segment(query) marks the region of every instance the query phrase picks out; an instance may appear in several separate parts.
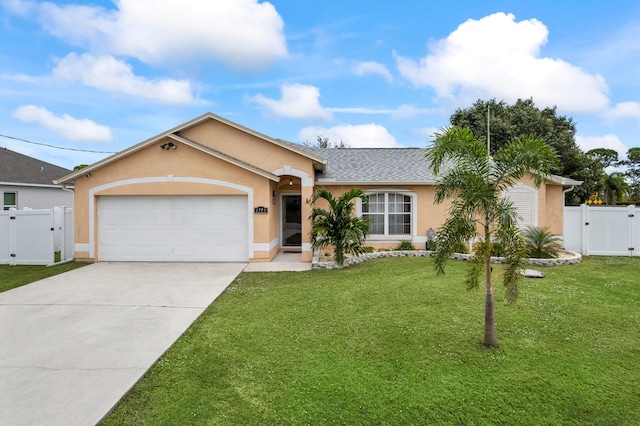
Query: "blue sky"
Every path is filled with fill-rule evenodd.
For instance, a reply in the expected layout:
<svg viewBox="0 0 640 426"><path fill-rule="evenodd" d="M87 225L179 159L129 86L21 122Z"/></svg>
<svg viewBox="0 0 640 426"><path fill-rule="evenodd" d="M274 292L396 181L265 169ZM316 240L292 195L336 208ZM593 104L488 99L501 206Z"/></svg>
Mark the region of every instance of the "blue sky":
<svg viewBox="0 0 640 426"><path fill-rule="evenodd" d="M532 98L538 107L557 106L559 114L572 117L577 125L577 141L584 150L608 146L624 156L628 148L640 146L640 4L637 0L591 1L457 1L451 0L375 2L326 0L321 2L234 0L162 0L70 1L0 0L0 135L77 150L117 152L209 111L268 135L294 142L313 141L318 133L354 147L427 146L434 131L446 126L454 109L470 107L476 99L497 99L512 103L519 98ZM0 136L1 146L65 167L94 162L109 154L55 149Z"/></svg>

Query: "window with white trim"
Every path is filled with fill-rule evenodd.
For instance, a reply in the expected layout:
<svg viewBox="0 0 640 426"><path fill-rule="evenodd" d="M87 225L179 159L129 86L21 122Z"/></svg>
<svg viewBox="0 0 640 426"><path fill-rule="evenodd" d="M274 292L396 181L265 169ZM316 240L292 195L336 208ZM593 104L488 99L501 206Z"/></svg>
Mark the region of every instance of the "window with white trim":
<svg viewBox="0 0 640 426"><path fill-rule="evenodd" d="M16 208L17 210L17 192L4 192L4 200L3 202L4 210L8 210L12 208Z"/></svg>
<svg viewBox="0 0 640 426"><path fill-rule="evenodd" d="M392 235L412 235L412 196L400 193L373 193L368 195L369 205L362 203L362 216L371 219L369 234L385 236Z"/></svg>

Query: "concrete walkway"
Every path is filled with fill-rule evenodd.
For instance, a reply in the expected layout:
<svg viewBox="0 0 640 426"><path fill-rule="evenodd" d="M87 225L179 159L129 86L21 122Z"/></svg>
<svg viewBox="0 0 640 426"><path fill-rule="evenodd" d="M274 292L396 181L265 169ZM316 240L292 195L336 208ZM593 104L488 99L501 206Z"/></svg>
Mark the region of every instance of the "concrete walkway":
<svg viewBox="0 0 640 426"><path fill-rule="evenodd" d="M301 253L278 253L271 262L263 262L249 263L244 271L247 272L267 272L290 271L303 271L312 269L312 264L309 262L301 262Z"/></svg>
<svg viewBox="0 0 640 426"><path fill-rule="evenodd" d="M0 425L94 425L102 419L147 370L224 290L247 264L167 263L97 263L0 294Z"/></svg>

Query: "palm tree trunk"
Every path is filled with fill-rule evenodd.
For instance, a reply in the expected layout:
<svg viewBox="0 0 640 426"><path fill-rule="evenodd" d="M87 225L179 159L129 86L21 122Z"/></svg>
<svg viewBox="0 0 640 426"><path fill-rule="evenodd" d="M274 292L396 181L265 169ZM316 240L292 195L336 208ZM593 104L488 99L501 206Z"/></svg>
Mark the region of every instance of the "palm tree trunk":
<svg viewBox="0 0 640 426"><path fill-rule="evenodd" d="M499 347L497 339L497 334L495 324L495 315L492 285L491 251L489 251L486 256L485 263L485 321L483 345L486 346L495 348ZM490 243L490 221L488 215L485 218L485 242Z"/></svg>

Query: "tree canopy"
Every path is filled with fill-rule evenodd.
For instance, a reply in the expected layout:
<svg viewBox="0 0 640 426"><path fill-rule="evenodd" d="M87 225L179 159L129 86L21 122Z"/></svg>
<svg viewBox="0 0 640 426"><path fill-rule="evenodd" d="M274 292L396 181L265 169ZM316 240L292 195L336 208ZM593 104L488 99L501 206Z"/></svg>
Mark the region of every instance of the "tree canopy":
<svg viewBox="0 0 640 426"><path fill-rule="evenodd" d="M307 139L302 145L314 148L347 148L350 146L341 139L338 143L331 142L329 138L325 136L318 134L320 135L316 135L316 142L309 142Z"/></svg>
<svg viewBox="0 0 640 426"><path fill-rule="evenodd" d="M626 171L624 175L628 182L629 186L629 196L631 200L637 203L640 202L640 147L629 148L627 155L627 160L619 162L619 164L627 167Z"/></svg>
<svg viewBox="0 0 640 426"><path fill-rule="evenodd" d="M551 173L583 181L585 183L573 191L583 202L597 188L602 177L600 174L594 177L592 168L593 162L579 147L575 141L576 127L572 118L559 115L555 107L541 109L536 107L532 99L519 99L512 105L493 99L488 101L478 100L469 108L456 110L450 118L451 125L469 128L477 139L486 140L487 136L487 111L490 110L489 122L490 126L491 152L495 153L510 141L522 136L530 135L541 140L552 147L556 152L559 158L557 165L552 169Z"/></svg>

